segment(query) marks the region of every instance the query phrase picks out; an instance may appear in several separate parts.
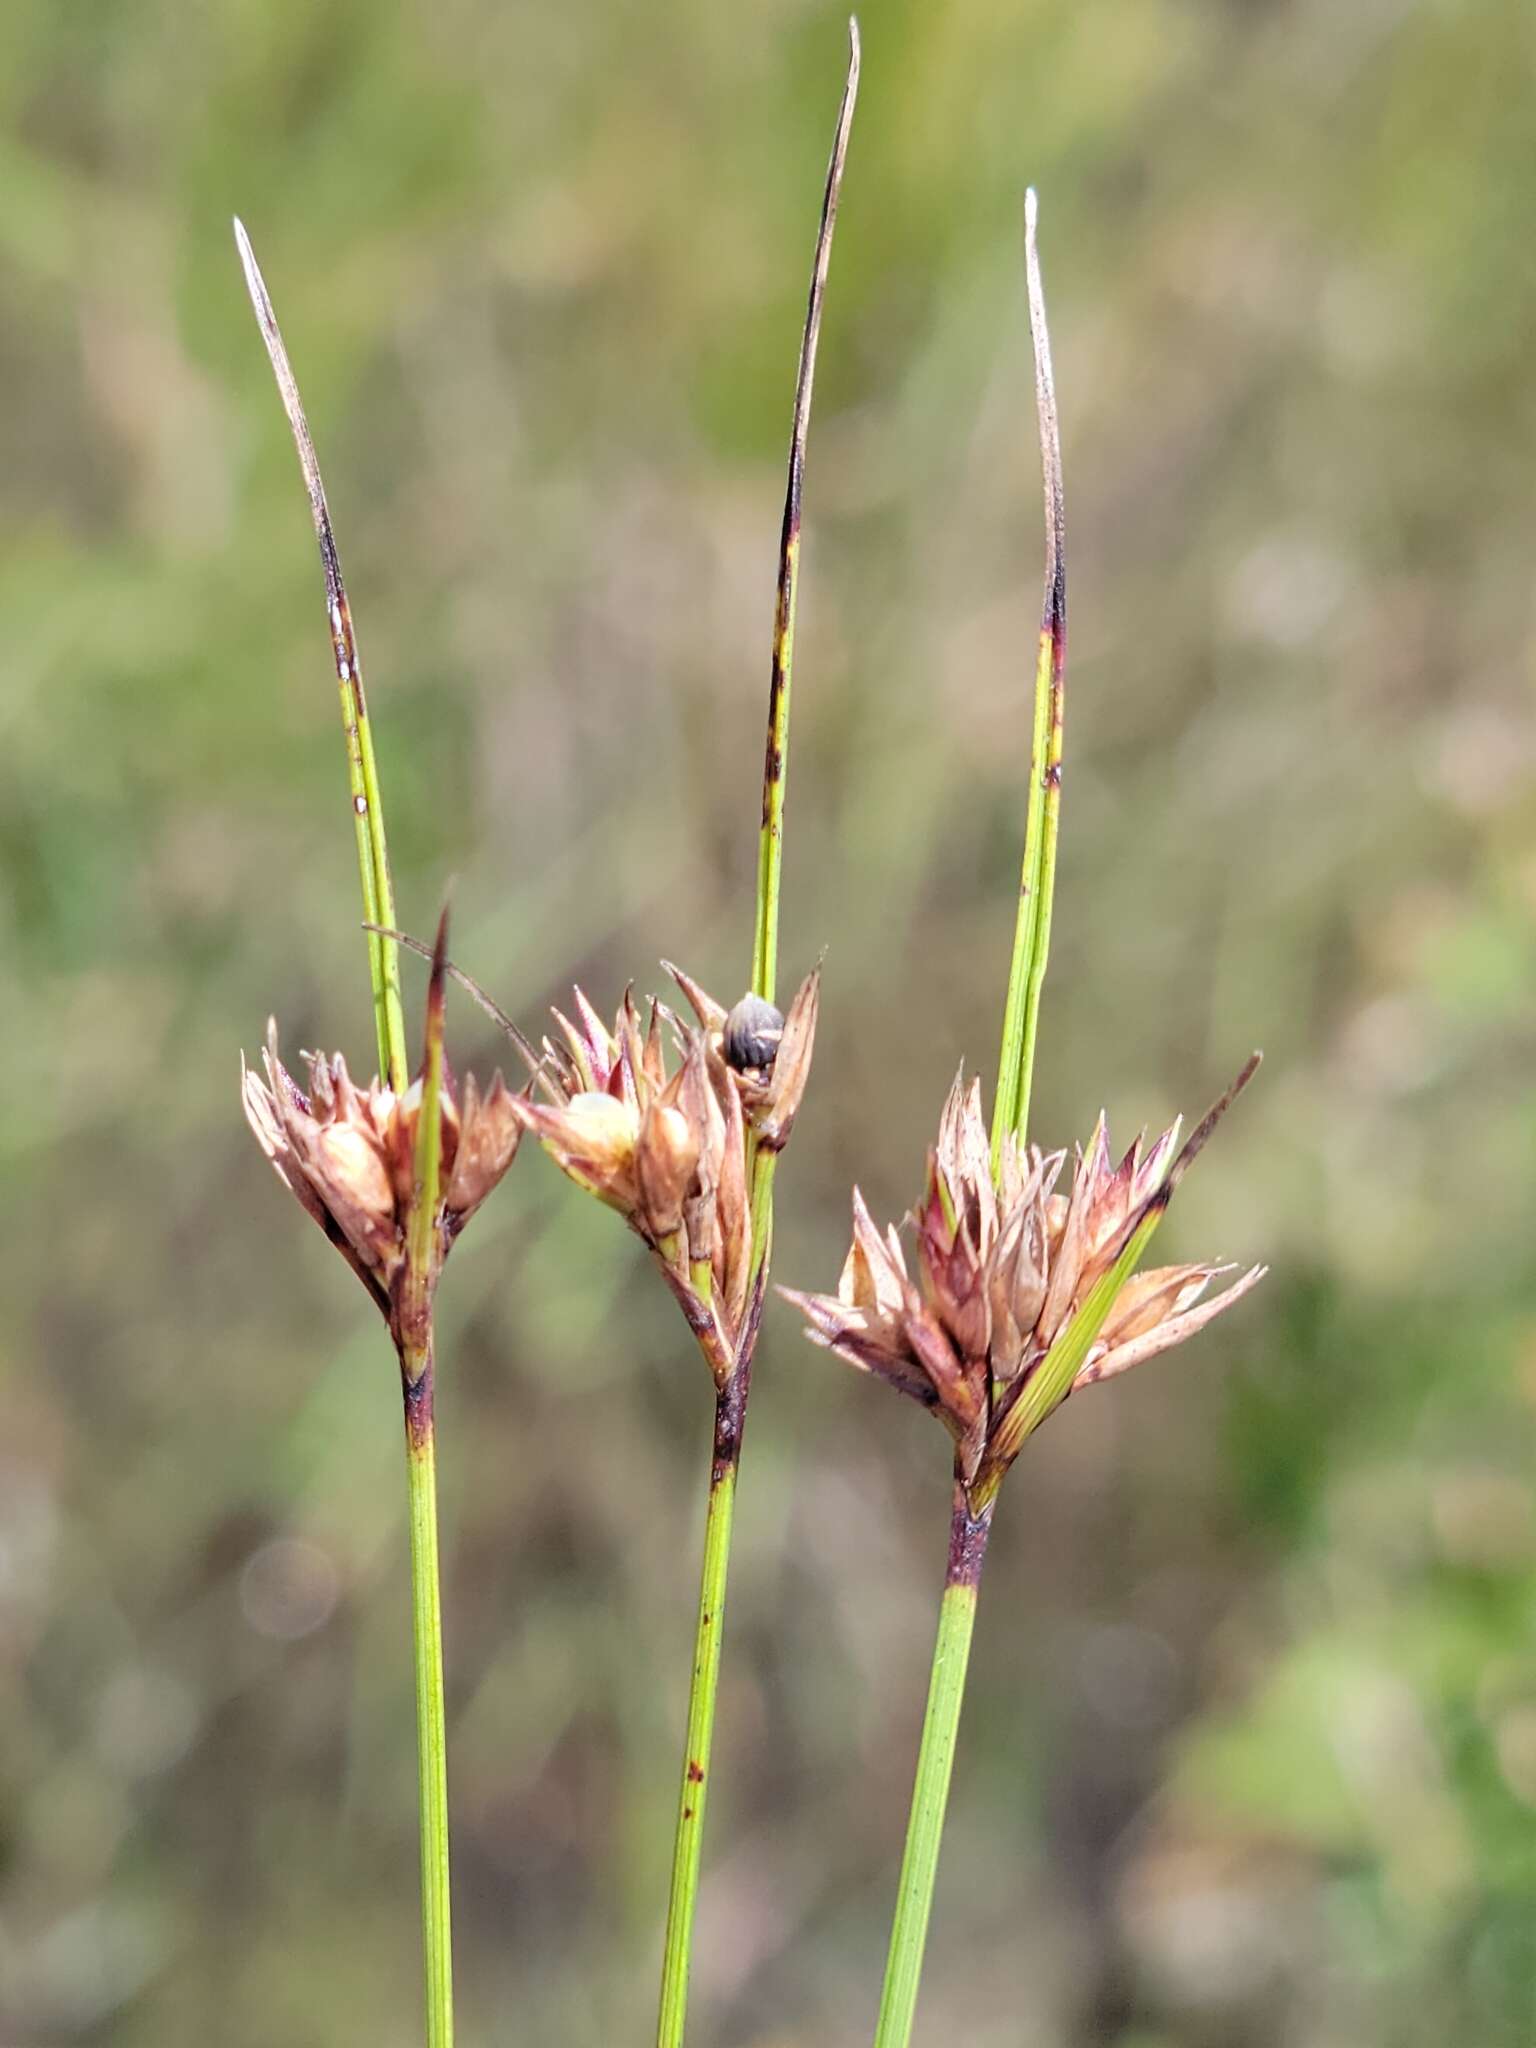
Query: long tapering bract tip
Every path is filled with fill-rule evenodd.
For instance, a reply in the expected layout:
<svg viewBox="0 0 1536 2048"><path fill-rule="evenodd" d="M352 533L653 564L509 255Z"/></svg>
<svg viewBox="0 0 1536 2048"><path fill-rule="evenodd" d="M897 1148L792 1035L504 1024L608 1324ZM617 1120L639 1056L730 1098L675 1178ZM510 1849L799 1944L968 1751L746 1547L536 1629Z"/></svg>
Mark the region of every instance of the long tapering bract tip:
<svg viewBox="0 0 1536 2048"><path fill-rule="evenodd" d="M850 17L849 58L825 182L798 365L781 536L770 681L767 745L765 755L751 987L756 993L771 1002L776 982L783 825L805 453L824 296L841 185L858 89L860 46L856 20Z"/></svg>
<svg viewBox="0 0 1536 2048"><path fill-rule="evenodd" d="M1010 964L992 1139L995 1174L1000 1172L1003 1135L1011 1129L1022 1141L1027 1132L1041 991L1049 954L1061 795L1066 637L1065 517L1059 425L1036 232L1039 202L1032 186L1025 194L1025 263L1044 498L1045 562L1040 639L1037 651L1024 850L1013 952Z"/></svg>
<svg viewBox="0 0 1536 2048"><path fill-rule="evenodd" d="M1253 1078L1262 1062L1262 1051L1254 1050L1233 1080L1207 1112L1193 1131L1170 1169L1164 1184L1165 1193L1170 1196L1224 1117Z"/></svg>
<svg viewBox="0 0 1536 2048"><path fill-rule="evenodd" d="M1025 194L1025 256L1030 328L1034 354L1038 425L1042 462L1047 550L1043 625L1057 635L1065 631L1064 500L1059 426L1049 334L1037 242L1038 198L1033 186Z"/></svg>
<svg viewBox="0 0 1536 2048"><path fill-rule="evenodd" d="M327 616L340 695L364 917L370 927L393 928L395 916L380 792L356 639L321 474L306 415L269 294L243 223L235 216L233 228L246 285L300 462L322 564ZM397 955L391 941L370 934L369 957L381 1070L397 1090L405 1086L407 1056Z"/></svg>
<svg viewBox="0 0 1536 2048"><path fill-rule="evenodd" d="M249 236L241 219L236 215L233 219L233 231L248 293L260 328L291 420L298 400L272 302Z"/></svg>

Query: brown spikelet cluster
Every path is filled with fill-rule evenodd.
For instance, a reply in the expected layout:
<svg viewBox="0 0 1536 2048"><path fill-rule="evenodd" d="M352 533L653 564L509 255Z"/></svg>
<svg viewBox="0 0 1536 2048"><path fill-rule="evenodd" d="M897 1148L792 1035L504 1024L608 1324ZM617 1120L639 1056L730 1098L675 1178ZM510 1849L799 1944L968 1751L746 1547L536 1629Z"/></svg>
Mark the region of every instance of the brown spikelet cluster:
<svg viewBox="0 0 1536 2048"><path fill-rule="evenodd" d="M242 1077L246 1118L276 1172L357 1272L397 1337L416 1188L416 1158L423 1086L420 1077L401 1095L375 1078L364 1090L353 1083L342 1054L305 1053L309 1086L302 1089L279 1057L276 1024L272 1022L263 1059L266 1078L247 1068ZM440 1093L441 1171L428 1276L429 1295L454 1240L510 1166L522 1134L515 1101L498 1071L483 1096L472 1076L465 1079L461 1101L446 1082Z"/></svg>
<svg viewBox="0 0 1536 2048"><path fill-rule="evenodd" d="M627 992L611 1031L580 989L575 991L575 1020L555 1011L559 1037L547 1039L539 1080L548 1100L516 1099L509 1108L569 1176L622 1215L653 1251L721 1386L750 1342L761 1305L761 1261L754 1258L751 1206L751 1161L756 1150L781 1150L789 1136L809 1073L819 997L819 968L800 987L787 1016L751 995L728 1012L687 976L672 969L699 1020L689 1025L653 999L646 1022ZM670 1037L681 1058L669 1075L665 1044Z"/></svg>
<svg viewBox="0 0 1536 2048"><path fill-rule="evenodd" d="M996 1181L978 1081L967 1090L958 1078L943 1111L937 1144L930 1150L924 1196L910 1217L915 1239L915 1278L896 1227L881 1236L857 1188L853 1197L853 1237L836 1296L785 1292L806 1316L812 1339L936 1411L956 1441L956 1477L969 1493L987 1499L1031 1429L1075 1388L1114 1376L1186 1339L1255 1285L1265 1269L1254 1266L1214 1299L1200 1300L1211 1281L1232 1268L1199 1262L1151 1269L1124 1280L1073 1372L1043 1412L1021 1405L1029 1388L1145 1223L1165 1208L1178 1181L1251 1071L1252 1064L1179 1152L1177 1123L1146 1149L1140 1140L1115 1162L1102 1114L1086 1146L1076 1149L1070 1193L1056 1191L1067 1157L1004 1137Z"/></svg>

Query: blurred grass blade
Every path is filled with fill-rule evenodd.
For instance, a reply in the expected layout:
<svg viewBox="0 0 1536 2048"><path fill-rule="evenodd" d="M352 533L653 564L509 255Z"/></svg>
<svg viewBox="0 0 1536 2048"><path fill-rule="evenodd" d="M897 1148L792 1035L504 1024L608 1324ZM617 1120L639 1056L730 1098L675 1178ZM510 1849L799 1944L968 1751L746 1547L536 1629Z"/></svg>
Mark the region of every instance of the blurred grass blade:
<svg viewBox="0 0 1536 2048"><path fill-rule="evenodd" d="M1037 658L1025 839L1015 936L1010 966L992 1130L993 1169L997 1175L1004 1133L1027 1134L1040 998L1049 952L1060 809L1066 619L1064 504L1058 416L1036 235L1037 201L1033 188L1026 195L1026 268L1044 490L1046 549L1043 608Z"/></svg>
<svg viewBox="0 0 1536 2048"><path fill-rule="evenodd" d="M355 635L326 498L310 431L268 291L243 224L236 218L234 232L249 293L294 438L309 498L323 567L328 619L338 680L365 921L372 927L367 942L381 1074L399 1094L406 1085L407 1061L397 947L384 934L396 921L378 776Z"/></svg>
<svg viewBox="0 0 1536 2048"><path fill-rule="evenodd" d="M786 789L794 636L797 601L804 461L822 311L840 188L859 84L860 46L857 21L850 17L848 68L826 180L797 375L782 530L772 658L758 871L752 989L771 1003L776 982L784 804Z"/></svg>

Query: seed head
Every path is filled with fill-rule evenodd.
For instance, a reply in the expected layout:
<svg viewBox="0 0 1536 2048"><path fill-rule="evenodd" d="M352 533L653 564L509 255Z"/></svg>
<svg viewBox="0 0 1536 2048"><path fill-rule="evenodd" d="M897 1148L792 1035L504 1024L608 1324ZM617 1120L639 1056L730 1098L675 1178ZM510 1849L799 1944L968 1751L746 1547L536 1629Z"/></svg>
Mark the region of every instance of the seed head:
<svg viewBox="0 0 1536 2048"><path fill-rule="evenodd" d="M276 1021L272 1021L263 1058L265 1078L245 1068L241 1090L248 1122L275 1170L352 1266L396 1333L402 1282L408 1262L410 1221L416 1196L415 1164L422 1095L420 1076L399 1096L375 1078L364 1091L353 1084L342 1054L305 1053L309 1086L302 1090L279 1057ZM498 1071L483 1097L472 1076L465 1079L461 1104L446 1081L440 1096L441 1188L434 1225L429 1290L435 1283L452 1242L510 1166L522 1134L513 1098Z"/></svg>
<svg viewBox="0 0 1536 2048"><path fill-rule="evenodd" d="M545 1062L538 1079L547 1100L517 1099L511 1111L571 1178L621 1213L653 1252L720 1384L728 1378L759 1305L752 1286L753 1250L748 1164L749 1142L776 1151L786 1142L808 1074L816 1017L819 969L802 985L786 1018L749 996L730 1015L690 978L671 969L698 1016L698 1027L685 1023L653 999L645 1025L628 993L610 1031L581 990L575 991L574 1018L554 1012L559 1036L545 1039ZM669 1076L665 1040L670 1037L680 1058Z"/></svg>
<svg viewBox="0 0 1536 2048"><path fill-rule="evenodd" d="M1177 1123L1146 1150L1140 1139L1114 1164L1104 1117L1075 1156L1070 1194L1056 1192L1066 1157L1005 1139L996 1184L978 1082L953 1086L929 1160L924 1194L912 1216L915 1276L895 1226L880 1234L857 1188L853 1195L853 1239L835 1297L781 1291L805 1313L810 1338L936 1411L956 1441L956 1474L977 1511L986 1506L1027 1435L1075 1389L1118 1374L1191 1336L1256 1284L1266 1269L1253 1266L1215 1299L1200 1301L1208 1285L1232 1266L1200 1263L1131 1272L1183 1174L1257 1064L1256 1056L1179 1153Z"/></svg>

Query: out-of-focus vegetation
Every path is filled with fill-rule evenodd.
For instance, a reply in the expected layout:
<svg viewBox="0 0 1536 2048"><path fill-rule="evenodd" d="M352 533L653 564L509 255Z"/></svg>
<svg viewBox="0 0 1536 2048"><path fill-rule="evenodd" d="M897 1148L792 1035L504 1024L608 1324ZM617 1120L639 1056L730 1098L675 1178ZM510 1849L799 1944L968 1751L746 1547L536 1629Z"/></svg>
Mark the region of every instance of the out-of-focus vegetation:
<svg viewBox="0 0 1536 2048"><path fill-rule="evenodd" d="M1032 1446L999 1516L918 2028L927 2042L1524 2048L1536 2013L1536 1328L1528 1247L1536 1201L1531 989L1536 979L1536 292L1532 18L1473 0L1063 0L942 7L873 3L811 442L785 902L786 977L828 955L818 1067L780 1184L779 1278L830 1284L856 1176L881 1214L909 1201L956 1060L992 1065L1011 922L1038 587L1038 486L1020 263L1021 188L1038 184L1066 445L1073 614L1062 873L1035 1106L1045 1139L1199 1108L1255 1042L1266 1071L1179 1199L1167 1246L1273 1261L1261 1294L1178 1357L1069 1407ZM605 1005L667 953L722 991L745 981L781 464L810 239L843 59L843 18L828 6L289 5L12 0L0 13L0 1002L6 1051L0 1566L0 2033L8 2044L411 2043L418 2009L412 1730L396 1367L364 1297L274 1184L238 1114L238 1057L278 1009L287 1042L372 1054L334 692L306 504L229 239L238 208L265 265L316 428L369 667L403 916L424 930L456 875L457 952L529 1026L577 974ZM470 2042L643 2040L652 2009L710 1403L701 1365L619 1229L530 1152L468 1236L443 1294L441 1415L461 2029ZM949 1472L931 1424L806 1346L781 1308L766 1331L747 1451L696 1992L700 2043L844 2048L871 2026L942 1563ZM467 1004L451 1020L460 1065L497 1056Z"/></svg>

